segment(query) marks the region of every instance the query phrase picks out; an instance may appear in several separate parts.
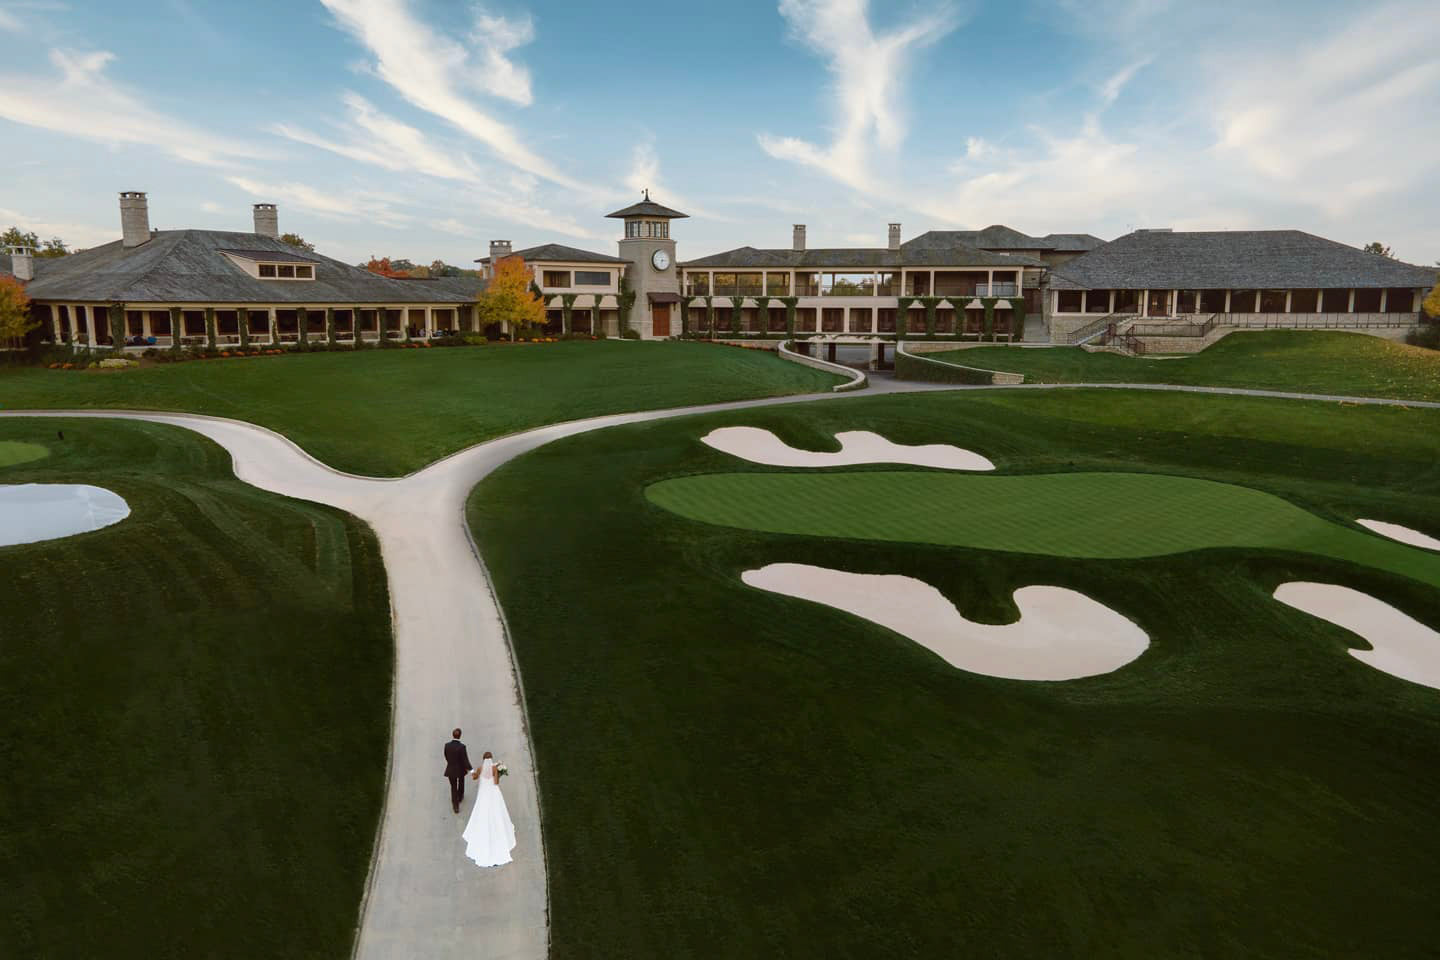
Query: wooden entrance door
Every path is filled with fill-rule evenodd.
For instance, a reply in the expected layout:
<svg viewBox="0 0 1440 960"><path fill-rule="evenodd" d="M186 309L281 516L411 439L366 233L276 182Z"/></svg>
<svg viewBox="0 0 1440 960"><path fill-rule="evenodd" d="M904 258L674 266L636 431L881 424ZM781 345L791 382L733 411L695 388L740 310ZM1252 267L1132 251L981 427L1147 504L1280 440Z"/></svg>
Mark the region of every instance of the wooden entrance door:
<svg viewBox="0 0 1440 960"><path fill-rule="evenodd" d="M670 305L666 303L657 303L652 306L652 336L657 337L670 337Z"/></svg>

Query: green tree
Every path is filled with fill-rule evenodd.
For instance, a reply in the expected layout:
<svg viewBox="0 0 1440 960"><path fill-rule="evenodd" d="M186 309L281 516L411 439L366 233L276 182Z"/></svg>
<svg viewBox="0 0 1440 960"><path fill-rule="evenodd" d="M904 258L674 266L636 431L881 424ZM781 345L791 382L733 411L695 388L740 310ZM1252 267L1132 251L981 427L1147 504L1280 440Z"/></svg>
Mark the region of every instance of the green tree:
<svg viewBox="0 0 1440 960"><path fill-rule="evenodd" d="M312 253L315 249L314 244L307 242L299 235L295 233L286 233L279 236L280 241L289 245Z"/></svg>
<svg viewBox="0 0 1440 960"><path fill-rule="evenodd" d="M6 247L21 246L36 249L41 245L37 234L33 232L23 232L17 226L12 226L0 236L0 246Z"/></svg>
<svg viewBox="0 0 1440 960"><path fill-rule="evenodd" d="M1394 258L1392 248L1377 241L1366 244L1362 249L1366 252L1377 254L1389 258Z"/></svg>
<svg viewBox="0 0 1440 960"><path fill-rule="evenodd" d="M32 317L29 309L31 301L25 291L23 283L8 275L0 275L0 342L8 346L17 346L22 343L26 335L40 325L40 321Z"/></svg>

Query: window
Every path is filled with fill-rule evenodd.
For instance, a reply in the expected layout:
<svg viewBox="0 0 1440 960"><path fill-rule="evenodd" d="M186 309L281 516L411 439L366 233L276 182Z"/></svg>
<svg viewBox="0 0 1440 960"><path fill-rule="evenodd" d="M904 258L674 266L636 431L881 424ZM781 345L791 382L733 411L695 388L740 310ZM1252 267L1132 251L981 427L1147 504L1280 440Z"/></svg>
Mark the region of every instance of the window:
<svg viewBox="0 0 1440 960"><path fill-rule="evenodd" d="M790 290L788 273L766 273L766 294L773 296L787 296Z"/></svg>
<svg viewBox="0 0 1440 960"><path fill-rule="evenodd" d="M301 279L310 280L314 279L314 266L307 264L283 263L258 263L257 268L257 273L260 278L269 279Z"/></svg>
<svg viewBox="0 0 1440 960"><path fill-rule="evenodd" d="M1197 300L1196 295L1196 291L1190 290L1179 290L1177 296L1177 300L1175 311L1178 314L1188 314L1195 313Z"/></svg>
<svg viewBox="0 0 1440 960"><path fill-rule="evenodd" d="M1377 289L1355 289L1354 294L1354 313L1377 313L1380 309L1380 297L1381 291Z"/></svg>
<svg viewBox="0 0 1440 960"><path fill-rule="evenodd" d="M1313 313L1317 311L1319 300L1319 291L1311 289L1292 290L1291 301L1291 313Z"/></svg>
<svg viewBox="0 0 1440 960"><path fill-rule="evenodd" d="M739 296L759 296L762 292L762 273L738 273L736 277L736 284Z"/></svg>
<svg viewBox="0 0 1440 960"><path fill-rule="evenodd" d="M714 288L713 293L718 296L735 295L736 291L736 274L732 273L715 273L713 277Z"/></svg>
<svg viewBox="0 0 1440 960"><path fill-rule="evenodd" d="M1409 313L1415 310L1414 290L1407 288L1391 288L1387 290L1386 313Z"/></svg>
<svg viewBox="0 0 1440 960"><path fill-rule="evenodd" d="M542 288L567 288L571 286L570 271L548 270L542 271Z"/></svg>
<svg viewBox="0 0 1440 960"><path fill-rule="evenodd" d="M1091 314L1106 314L1110 312L1110 290L1089 290L1086 295L1085 306L1085 312Z"/></svg>
<svg viewBox="0 0 1440 960"><path fill-rule="evenodd" d="M1230 294L1230 313L1257 313L1257 291L1252 289L1231 289Z"/></svg>
<svg viewBox="0 0 1440 960"><path fill-rule="evenodd" d="M1322 295L1322 307L1324 312L1331 313L1344 313L1349 311L1349 289L1325 289Z"/></svg>
<svg viewBox="0 0 1440 960"><path fill-rule="evenodd" d="M898 295L899 287L899 275L892 272L883 272L878 275L878 280L875 293L880 296L887 296Z"/></svg>
<svg viewBox="0 0 1440 960"><path fill-rule="evenodd" d="M1263 290L1261 294L1261 304L1259 312L1264 313L1285 313L1287 306L1287 290Z"/></svg>
<svg viewBox="0 0 1440 960"><path fill-rule="evenodd" d="M817 296L819 292L820 274L812 272L797 272L795 276L795 296Z"/></svg>
<svg viewBox="0 0 1440 960"><path fill-rule="evenodd" d="M610 284L611 274L607 271L583 271L577 270L574 274L574 286L606 286Z"/></svg>
<svg viewBox="0 0 1440 960"><path fill-rule="evenodd" d="M1077 313L1081 311L1082 301L1082 291L1060 290L1058 294L1057 312L1066 313Z"/></svg>
<svg viewBox="0 0 1440 960"><path fill-rule="evenodd" d="M625 226L627 238L638 238L640 234L639 230L640 222L631 220L626 222Z"/></svg>
<svg viewBox="0 0 1440 960"><path fill-rule="evenodd" d="M695 274L686 274L686 286L687 294L691 296L704 296L709 294L709 275L705 273L697 273Z"/></svg>
<svg viewBox="0 0 1440 960"><path fill-rule="evenodd" d="M1204 290L1199 292L1199 312L1216 313L1225 313L1225 290Z"/></svg>
<svg viewBox="0 0 1440 960"><path fill-rule="evenodd" d="M827 273L822 275L822 294L832 296L870 296L874 294L874 275L867 273Z"/></svg>

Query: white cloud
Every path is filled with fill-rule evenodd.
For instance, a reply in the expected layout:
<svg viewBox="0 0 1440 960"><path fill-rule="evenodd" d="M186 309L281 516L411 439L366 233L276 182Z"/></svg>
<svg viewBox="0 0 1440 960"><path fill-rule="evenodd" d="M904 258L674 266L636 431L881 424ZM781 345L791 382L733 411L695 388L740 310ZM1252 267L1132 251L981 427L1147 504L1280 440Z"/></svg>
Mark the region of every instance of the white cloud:
<svg viewBox="0 0 1440 960"><path fill-rule="evenodd" d="M533 100L529 70L507 58L508 53L533 41L535 33L532 21L528 15L522 19L512 20L480 10L476 17L476 25L470 39L478 48L479 67L473 74L477 86L486 93L526 106L530 105Z"/></svg>
<svg viewBox="0 0 1440 960"><path fill-rule="evenodd" d="M514 169L499 173L481 168L468 155L450 145L437 143L419 130L383 112L357 93L347 93L343 98L350 124L340 127L344 139L329 138L292 125L280 124L272 127L273 132L298 142L363 163L398 172L414 172L463 184L467 188L460 198L476 204L476 216L488 216L580 237L593 237L593 232L579 226L568 216L557 214L534 202L539 180L531 174Z"/></svg>
<svg viewBox="0 0 1440 960"><path fill-rule="evenodd" d="M216 136L149 107L105 74L115 55L107 51L81 52L53 49L48 56L58 75L38 75L31 73L0 75L0 116L13 121L112 145L133 145L154 148L192 163L215 166L231 165L238 160L258 157L258 150L242 141Z"/></svg>
<svg viewBox="0 0 1440 960"><path fill-rule="evenodd" d="M202 211L208 213L221 213L224 209L221 205L213 201L203 201L200 206Z"/></svg>
<svg viewBox="0 0 1440 960"><path fill-rule="evenodd" d="M71 250L92 247L118 239L120 235L119 214L117 206L114 224L108 227L87 223L52 221L13 209L0 208L0 221L6 226L15 225L23 231L36 233L42 242L57 237L63 239Z"/></svg>
<svg viewBox="0 0 1440 960"><path fill-rule="evenodd" d="M367 193L352 192L341 194L326 192L299 182L262 182L248 177L235 175L226 177L227 181L248 194L257 202L275 202L284 205L293 205L308 212L335 219L371 222L391 227L399 227L413 221L414 217L396 210L389 201Z"/></svg>
<svg viewBox="0 0 1440 960"><path fill-rule="evenodd" d="M389 0L322 0L341 26L368 48L375 58L374 72L412 105L441 118L490 147L503 161L553 182L578 190L589 189L525 146L516 131L477 106L461 92L476 85L476 72L483 66L471 58L464 47L421 22L407 5Z"/></svg>
<svg viewBox="0 0 1440 960"><path fill-rule="evenodd" d="M867 0L781 0L779 10L798 40L825 59L831 76L835 124L832 141L823 147L793 136L758 135L761 147L772 156L814 168L855 189L870 191L876 187L871 154L872 144L884 151L895 151L905 139L904 88L905 68L918 49L939 41L959 24L956 8L946 5L918 16L891 30L877 33L870 24Z"/></svg>
<svg viewBox="0 0 1440 960"><path fill-rule="evenodd" d="M1125 67L1108 77L1101 87L1101 101L1104 106L1109 106L1115 102L1124 88L1137 72L1149 64L1152 58L1145 57Z"/></svg>

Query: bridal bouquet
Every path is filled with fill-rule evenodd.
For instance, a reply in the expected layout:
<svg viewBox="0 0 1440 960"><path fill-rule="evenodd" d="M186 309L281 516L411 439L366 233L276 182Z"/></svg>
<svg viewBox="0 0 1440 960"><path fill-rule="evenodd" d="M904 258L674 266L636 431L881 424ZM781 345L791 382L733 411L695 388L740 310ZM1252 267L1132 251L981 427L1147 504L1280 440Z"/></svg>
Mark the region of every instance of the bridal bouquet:
<svg viewBox="0 0 1440 960"><path fill-rule="evenodd" d="M495 765L495 769L499 777L502 777L508 774L508 768L504 762L497 762Z"/></svg>

